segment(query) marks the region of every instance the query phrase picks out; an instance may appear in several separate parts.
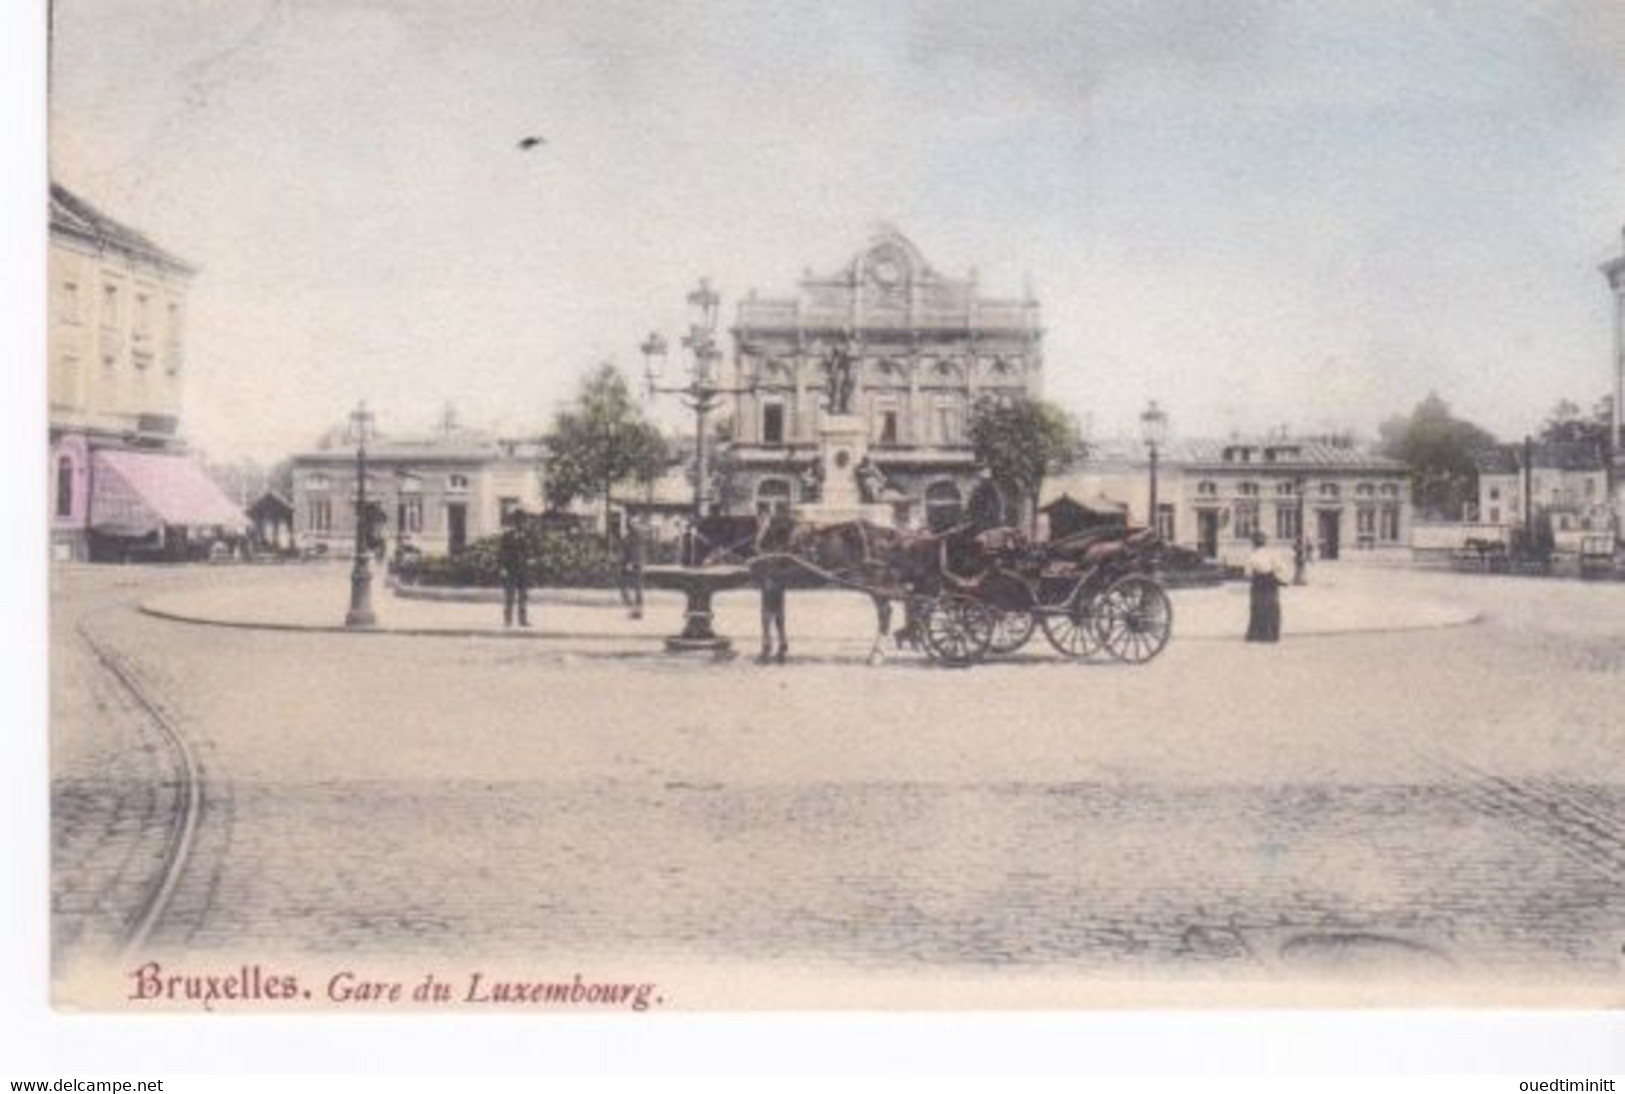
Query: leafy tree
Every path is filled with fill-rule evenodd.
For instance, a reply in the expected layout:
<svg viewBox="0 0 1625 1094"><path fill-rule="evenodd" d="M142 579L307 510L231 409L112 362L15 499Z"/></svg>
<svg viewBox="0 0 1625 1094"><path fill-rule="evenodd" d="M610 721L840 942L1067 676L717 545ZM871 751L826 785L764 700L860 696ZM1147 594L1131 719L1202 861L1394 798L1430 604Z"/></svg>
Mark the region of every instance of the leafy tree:
<svg viewBox="0 0 1625 1094"><path fill-rule="evenodd" d="M1539 437L1540 442L1590 446L1599 451L1606 451L1612 415L1612 396L1606 396L1596 404L1591 414L1585 414L1577 403L1567 399L1560 400L1554 407L1543 424Z"/></svg>
<svg viewBox="0 0 1625 1094"><path fill-rule="evenodd" d="M1413 500L1421 515L1431 519L1460 519L1465 503L1477 497L1477 457L1497 444L1493 434L1470 422L1453 416L1447 403L1432 391L1408 416L1395 416L1379 426L1379 453L1409 465Z"/></svg>
<svg viewBox="0 0 1625 1094"><path fill-rule="evenodd" d="M605 363L584 379L573 404L557 413L546 437L546 491L549 503L558 509L579 498L587 501L601 499L604 507L604 529L608 532L610 492L615 483L630 479L646 485L659 476L668 463L667 445L658 429L646 420L634 403L623 375L611 364Z"/></svg>
<svg viewBox="0 0 1625 1094"><path fill-rule="evenodd" d="M1017 502L1028 505L1029 520L1036 523L1036 508L1043 480L1049 475L1061 473L1081 462L1088 452L1075 419L1056 404L1023 396L1008 399L982 398L973 408L968 430L977 462L991 470L994 479L1015 492Z"/></svg>

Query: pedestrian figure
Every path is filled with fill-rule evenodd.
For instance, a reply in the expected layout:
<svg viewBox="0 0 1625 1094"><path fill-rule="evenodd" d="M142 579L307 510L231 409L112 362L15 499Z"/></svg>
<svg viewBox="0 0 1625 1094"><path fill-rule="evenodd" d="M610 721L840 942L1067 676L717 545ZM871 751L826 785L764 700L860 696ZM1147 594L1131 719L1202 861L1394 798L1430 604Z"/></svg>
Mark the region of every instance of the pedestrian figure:
<svg viewBox="0 0 1625 1094"><path fill-rule="evenodd" d="M633 619L641 619L643 614L643 572L646 559L646 543L642 517L629 517L620 545L621 550L620 567L622 599L629 606L629 616Z"/></svg>
<svg viewBox="0 0 1625 1094"><path fill-rule="evenodd" d="M1245 571L1250 583L1250 612L1246 641L1276 643L1280 638L1281 616L1279 589L1289 583L1281 561L1276 553L1268 549L1266 536L1261 532L1255 532L1252 537L1254 550L1246 562Z"/></svg>
<svg viewBox="0 0 1625 1094"><path fill-rule="evenodd" d="M504 593L504 627L513 627L517 610L518 627L528 628L528 601L529 559L528 542L523 527L523 512L516 509L508 517L499 541L498 558Z"/></svg>
<svg viewBox="0 0 1625 1094"><path fill-rule="evenodd" d="M786 587L779 575L769 572L763 578L760 585L761 607L761 650L757 663L766 664L775 660L781 664L785 662L787 655L786 620ZM772 647L772 635L776 631L778 640L776 655Z"/></svg>
<svg viewBox="0 0 1625 1094"><path fill-rule="evenodd" d="M1006 506L1002 493L989 468L983 467L978 470L977 480L970 494L966 508L966 514L972 535L1006 525Z"/></svg>
<svg viewBox="0 0 1625 1094"><path fill-rule="evenodd" d="M1297 586L1302 586L1306 584L1306 573L1309 551L1308 541L1300 536L1294 543L1292 585Z"/></svg>

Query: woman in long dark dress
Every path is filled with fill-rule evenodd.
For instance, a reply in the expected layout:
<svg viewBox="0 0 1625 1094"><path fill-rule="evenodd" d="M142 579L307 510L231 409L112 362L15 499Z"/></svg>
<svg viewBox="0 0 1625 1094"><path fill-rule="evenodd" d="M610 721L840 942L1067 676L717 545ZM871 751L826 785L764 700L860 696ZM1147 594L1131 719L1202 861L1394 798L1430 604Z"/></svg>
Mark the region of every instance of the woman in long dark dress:
<svg viewBox="0 0 1625 1094"><path fill-rule="evenodd" d="M1281 560L1266 546L1267 540L1262 532L1255 532L1252 538L1254 550L1247 560L1245 571L1250 583L1250 613L1246 641L1276 643L1280 638L1281 612L1279 589L1288 583Z"/></svg>

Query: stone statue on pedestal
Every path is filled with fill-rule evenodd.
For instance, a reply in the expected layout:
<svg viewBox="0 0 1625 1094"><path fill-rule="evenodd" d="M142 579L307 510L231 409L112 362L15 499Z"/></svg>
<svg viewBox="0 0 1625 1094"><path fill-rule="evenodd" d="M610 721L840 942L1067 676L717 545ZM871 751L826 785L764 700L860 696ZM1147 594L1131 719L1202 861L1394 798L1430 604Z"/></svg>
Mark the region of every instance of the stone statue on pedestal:
<svg viewBox="0 0 1625 1094"><path fill-rule="evenodd" d="M826 377L826 407L829 413L839 415L850 415L855 386L854 361L845 347L836 346L824 362Z"/></svg>

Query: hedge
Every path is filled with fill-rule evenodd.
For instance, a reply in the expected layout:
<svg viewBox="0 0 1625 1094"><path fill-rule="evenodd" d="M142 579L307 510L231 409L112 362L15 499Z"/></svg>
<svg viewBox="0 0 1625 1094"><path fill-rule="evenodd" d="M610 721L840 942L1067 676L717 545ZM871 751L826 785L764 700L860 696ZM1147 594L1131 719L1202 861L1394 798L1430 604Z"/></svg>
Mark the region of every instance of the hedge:
<svg viewBox="0 0 1625 1094"><path fill-rule="evenodd" d="M575 531L535 531L527 532L530 582L534 586L583 587L614 587L618 565L597 535ZM490 536L474 541L452 556L431 555L405 558L397 567L397 576L403 583L437 587L499 587L502 582L499 560L500 536Z"/></svg>

